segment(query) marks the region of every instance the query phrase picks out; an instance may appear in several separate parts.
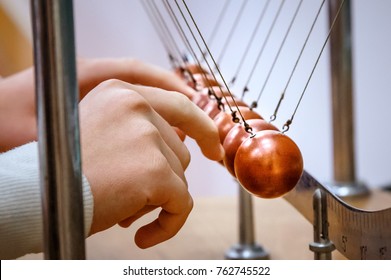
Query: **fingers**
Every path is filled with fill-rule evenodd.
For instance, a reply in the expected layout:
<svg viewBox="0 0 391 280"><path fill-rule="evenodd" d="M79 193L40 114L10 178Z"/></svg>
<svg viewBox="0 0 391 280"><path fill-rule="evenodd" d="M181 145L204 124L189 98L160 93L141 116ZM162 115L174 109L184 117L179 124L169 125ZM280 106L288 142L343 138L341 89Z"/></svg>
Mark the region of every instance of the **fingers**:
<svg viewBox="0 0 391 280"><path fill-rule="evenodd" d="M174 171L168 158L166 164L159 161L165 161L165 156L161 156L155 161L156 169L151 175L155 182L152 190L147 191L147 204L135 214L128 218L123 220L120 224L122 226L128 226L143 215L148 213L157 207L162 208L157 219L150 223L142 227L136 232L135 239L135 243L141 248L148 248L171 238L181 229L193 207L193 201L188 191L186 181ZM165 154L163 150L162 155Z"/></svg>
<svg viewBox="0 0 391 280"><path fill-rule="evenodd" d="M135 242L139 247L143 249L151 247L167 240L173 237L181 228L185 222L188 215L178 214L172 214L162 210L158 218L149 224L139 229L136 233L135 238Z"/></svg>
<svg viewBox="0 0 391 280"><path fill-rule="evenodd" d="M158 218L150 224L144 226L138 230L135 236L135 242L141 248L146 248L162 242L172 237L178 232L185 222L192 208L193 203L190 195L187 189L187 183L183 173L178 166L178 160L173 154L169 147L163 144L161 148L161 157L157 156L153 164L159 167L151 175L154 179L155 183L152 191L147 191L147 205L129 217L118 223L123 227L128 227L135 221L144 215L152 211L158 207L162 208Z"/></svg>
<svg viewBox="0 0 391 280"><path fill-rule="evenodd" d="M163 140L161 145L163 146L162 150L165 156L174 167L175 165L175 156L180 162L182 166L176 166L177 172L178 175L183 176L178 172L187 168L190 162L190 154L187 148L178 136L176 132L160 115L153 111L153 122L158 130ZM183 177L184 181L186 179Z"/></svg>
<svg viewBox="0 0 391 280"><path fill-rule="evenodd" d="M172 71L168 71L155 65L149 64L138 60L132 59L127 59L129 71L131 71L133 77L138 80L127 81L134 84L141 84L147 86L158 87L167 90L180 92L184 94L190 99L195 93L194 89L190 87Z"/></svg>
<svg viewBox="0 0 391 280"><path fill-rule="evenodd" d="M132 223L140 218L145 215L151 212L157 208L157 206L146 206L136 214L123 220L119 222L118 221L118 225L124 228L125 228L129 227Z"/></svg>
<svg viewBox="0 0 391 280"><path fill-rule="evenodd" d="M173 127L173 128L178 136L183 143L184 139L185 141L186 135L183 131L176 127Z"/></svg>
<svg viewBox="0 0 391 280"><path fill-rule="evenodd" d="M157 219L150 223L142 227L136 232L135 239L135 243L141 248L148 248L171 238L181 229L193 207L193 201L188 192L184 192L182 187L181 191L176 190L166 203L162 205L162 209Z"/></svg>
<svg viewBox="0 0 391 280"><path fill-rule="evenodd" d="M80 90L81 97L83 97L93 88L103 81L110 79L118 79L130 83L163 88L167 90L171 90L180 92L190 98L195 94L195 91L173 73L162 68L135 59L127 58L116 59L108 58L103 59L78 59L78 70Z"/></svg>
<svg viewBox="0 0 391 280"><path fill-rule="evenodd" d="M202 151L205 156L212 160L220 161L224 155L224 150L221 145L217 128L212 120L198 107L182 95L174 92L165 91L159 88L143 87L124 83L125 86L140 93L151 105L170 125L178 127L190 137L196 140Z"/></svg>

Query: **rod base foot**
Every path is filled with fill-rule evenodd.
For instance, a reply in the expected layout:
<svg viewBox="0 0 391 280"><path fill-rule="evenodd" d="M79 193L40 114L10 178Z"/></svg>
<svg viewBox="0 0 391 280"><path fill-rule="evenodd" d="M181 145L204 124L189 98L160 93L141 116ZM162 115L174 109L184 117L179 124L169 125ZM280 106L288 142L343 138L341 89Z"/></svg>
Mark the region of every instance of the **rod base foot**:
<svg viewBox="0 0 391 280"><path fill-rule="evenodd" d="M270 256L268 252L264 250L262 246L255 244L251 245L237 244L232 247L225 253L225 257L226 259L235 260L266 260L270 259Z"/></svg>

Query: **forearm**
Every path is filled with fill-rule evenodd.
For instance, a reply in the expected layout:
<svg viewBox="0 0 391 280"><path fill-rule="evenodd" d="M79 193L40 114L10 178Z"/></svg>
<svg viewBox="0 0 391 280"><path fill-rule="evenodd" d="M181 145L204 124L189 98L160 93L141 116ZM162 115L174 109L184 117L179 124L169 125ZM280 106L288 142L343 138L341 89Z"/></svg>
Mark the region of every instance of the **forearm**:
<svg viewBox="0 0 391 280"><path fill-rule="evenodd" d="M36 140L36 129L34 83L34 78L32 69L31 68L19 73L0 80L0 152L3 152L31 141Z"/></svg>
<svg viewBox="0 0 391 280"><path fill-rule="evenodd" d="M5 259L16 258L29 253L36 253L42 251L42 216L41 197L39 179L39 175L37 143L34 142L10 151L6 153L0 154L0 259ZM83 193L84 205L85 231L87 236L91 225L93 209L93 200L89 185L85 177L83 177Z"/></svg>

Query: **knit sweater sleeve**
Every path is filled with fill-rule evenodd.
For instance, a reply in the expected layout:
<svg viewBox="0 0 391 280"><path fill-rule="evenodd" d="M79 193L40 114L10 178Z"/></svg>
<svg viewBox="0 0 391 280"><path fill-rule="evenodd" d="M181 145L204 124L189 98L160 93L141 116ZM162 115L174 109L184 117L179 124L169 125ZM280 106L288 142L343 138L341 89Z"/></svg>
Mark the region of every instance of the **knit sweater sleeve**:
<svg viewBox="0 0 391 280"><path fill-rule="evenodd" d="M39 164L37 143L33 142L22 146L8 152L0 154L0 259L10 259L19 257L29 253L37 253L42 251L43 241L42 211L39 178ZM82 180L83 190L85 230L86 234L88 234L92 221L93 207L93 199L89 184L84 175Z"/></svg>

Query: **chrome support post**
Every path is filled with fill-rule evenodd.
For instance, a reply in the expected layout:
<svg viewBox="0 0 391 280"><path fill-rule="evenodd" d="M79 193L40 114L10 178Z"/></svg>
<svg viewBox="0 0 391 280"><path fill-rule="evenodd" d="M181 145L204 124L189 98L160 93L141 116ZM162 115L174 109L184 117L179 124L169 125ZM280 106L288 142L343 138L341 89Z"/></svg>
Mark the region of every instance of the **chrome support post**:
<svg viewBox="0 0 391 280"><path fill-rule="evenodd" d="M344 197L367 194L368 190L363 184L356 181L355 167L354 138L353 103L352 66L352 51L351 28L351 0L345 0L341 13L334 26L330 40L331 69L332 81L332 101L333 133L334 182L330 186L332 190L337 196ZM335 17L342 0L329 0L329 11L330 25Z"/></svg>
<svg viewBox="0 0 391 280"><path fill-rule="evenodd" d="M262 246L256 244L254 236L254 229L252 195L242 188L239 183L239 243L235 245L228 250L225 255L226 259L245 260L264 260L269 259L269 253L264 250Z"/></svg>
<svg viewBox="0 0 391 280"><path fill-rule="evenodd" d="M309 246L310 250L314 252L314 260L332 260L332 251L335 250L335 245L330 241L328 231L327 205L327 200L326 196L322 190L318 189L314 193L313 198L313 202L314 220L313 224L314 232L314 242L311 242Z"/></svg>
<svg viewBox="0 0 391 280"><path fill-rule="evenodd" d="M38 127L38 139L40 166L40 174L42 195L44 238L44 253L46 259L85 259L84 223L83 210L81 160L79 134L78 111L78 89L76 72L73 14L73 5L71 0L31 0L32 21L34 40L35 75Z"/></svg>

